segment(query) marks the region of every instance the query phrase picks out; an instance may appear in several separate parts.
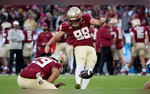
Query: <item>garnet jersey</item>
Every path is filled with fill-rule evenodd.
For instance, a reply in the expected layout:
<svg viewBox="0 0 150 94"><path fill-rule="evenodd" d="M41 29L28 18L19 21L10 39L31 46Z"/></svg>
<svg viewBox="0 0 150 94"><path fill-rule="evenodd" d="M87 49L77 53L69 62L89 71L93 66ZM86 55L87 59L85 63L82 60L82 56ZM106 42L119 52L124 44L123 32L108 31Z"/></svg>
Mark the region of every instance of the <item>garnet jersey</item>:
<svg viewBox="0 0 150 94"><path fill-rule="evenodd" d="M133 33L135 37L135 41L138 42L145 42L145 35L147 32L147 28L143 26L137 26L130 28L130 30L131 36Z"/></svg>
<svg viewBox="0 0 150 94"><path fill-rule="evenodd" d="M73 42L70 36L67 34L67 38L66 43L70 45L73 45Z"/></svg>
<svg viewBox="0 0 150 94"><path fill-rule="evenodd" d="M149 40L150 43L150 26L147 26L147 29Z"/></svg>
<svg viewBox="0 0 150 94"><path fill-rule="evenodd" d="M23 31L25 38L24 43L29 43L33 41L33 37L34 33L32 30L25 30Z"/></svg>
<svg viewBox="0 0 150 94"><path fill-rule="evenodd" d="M8 38L7 40L8 34L8 30L4 30L3 32L2 30L2 38L5 38L6 40L4 44L8 44L9 42Z"/></svg>
<svg viewBox="0 0 150 94"><path fill-rule="evenodd" d="M39 52L41 53L45 53L44 48L45 50L45 46L42 46L42 43L48 43L49 40L53 37L51 33L52 32L41 32L38 36L37 40L37 44L40 48ZM49 52L50 52L50 51L49 50Z"/></svg>
<svg viewBox="0 0 150 94"><path fill-rule="evenodd" d="M61 43L66 42L67 38L67 35L65 33L58 42L59 43ZM58 28L57 28L56 32L57 30L57 32L61 30Z"/></svg>
<svg viewBox="0 0 150 94"><path fill-rule="evenodd" d="M94 37L94 32L95 34L94 28L90 27L89 30L91 32L91 36L94 43L95 42Z"/></svg>
<svg viewBox="0 0 150 94"><path fill-rule="evenodd" d="M63 66L59 63L58 63L52 59L51 59L47 57L40 57L35 59L34 58L34 62L33 60L30 65L25 68L21 71L20 76L26 78L30 78L35 79L36 77L36 75L39 71L41 74L43 75L41 75L43 79L48 79L49 77L52 73L52 68L56 68L60 70L62 67Z"/></svg>
<svg viewBox="0 0 150 94"><path fill-rule="evenodd" d="M123 46L122 42L123 44L122 38L123 40L123 32L122 28L117 27L113 27L113 31L115 31L116 35L116 44L115 44L117 49L121 49Z"/></svg>
<svg viewBox="0 0 150 94"><path fill-rule="evenodd" d="M80 23L80 26L76 28L71 25L69 21L67 21L63 22L60 26L60 30L68 33L71 38L73 42L73 46L75 47L78 46L82 46L86 45L87 46L92 46L93 48L93 42L91 37L91 33L89 29L90 25L91 16L88 14L84 14L81 19L82 19Z"/></svg>

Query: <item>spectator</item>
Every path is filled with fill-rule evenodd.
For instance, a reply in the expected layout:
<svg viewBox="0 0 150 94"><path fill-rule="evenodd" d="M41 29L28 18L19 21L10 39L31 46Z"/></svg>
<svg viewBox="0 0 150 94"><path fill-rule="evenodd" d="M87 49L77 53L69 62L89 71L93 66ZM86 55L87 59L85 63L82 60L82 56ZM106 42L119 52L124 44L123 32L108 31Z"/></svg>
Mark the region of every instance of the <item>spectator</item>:
<svg viewBox="0 0 150 94"><path fill-rule="evenodd" d="M50 56L51 55L51 51L48 52L50 53L45 53L44 49L48 42L52 37L51 31L50 33L48 30L48 28L47 23L43 23L42 27L43 29L43 31L38 35L37 42L37 46L38 44L40 51L39 49L40 53L40 56Z"/></svg>
<svg viewBox="0 0 150 94"><path fill-rule="evenodd" d="M9 74L13 73L12 72L12 69L14 57L14 54L16 54L16 74L18 75L20 72L23 67L24 69L24 63L22 50L23 46L22 48L22 42L24 39L24 35L22 31L22 30L19 29L19 22L18 21L14 21L13 24L13 28L8 31L8 38L10 45L10 57L9 70Z"/></svg>
<svg viewBox="0 0 150 94"><path fill-rule="evenodd" d="M33 17L32 18L32 14L29 14L27 19L25 20L24 24L31 24L31 30L34 31L36 30L36 23Z"/></svg>
<svg viewBox="0 0 150 94"><path fill-rule="evenodd" d="M145 16L144 9L141 7L138 9L139 13L137 16L140 20L142 26L146 26L147 25Z"/></svg>
<svg viewBox="0 0 150 94"><path fill-rule="evenodd" d="M48 25L48 30L54 30L53 25L53 20L52 16L50 12L47 12L46 15L46 20L45 21Z"/></svg>
<svg viewBox="0 0 150 94"><path fill-rule="evenodd" d="M42 32L42 27L41 23L38 22L36 28L35 34L40 34L38 33Z"/></svg>
<svg viewBox="0 0 150 94"><path fill-rule="evenodd" d="M62 21L63 22L66 20L66 16L63 12L61 15L57 17L56 23L55 27L56 26L57 29Z"/></svg>
<svg viewBox="0 0 150 94"><path fill-rule="evenodd" d="M129 33L129 27L130 29L129 25L129 21L130 17L128 14L128 11L125 11L122 18L122 28L124 29L125 33Z"/></svg>

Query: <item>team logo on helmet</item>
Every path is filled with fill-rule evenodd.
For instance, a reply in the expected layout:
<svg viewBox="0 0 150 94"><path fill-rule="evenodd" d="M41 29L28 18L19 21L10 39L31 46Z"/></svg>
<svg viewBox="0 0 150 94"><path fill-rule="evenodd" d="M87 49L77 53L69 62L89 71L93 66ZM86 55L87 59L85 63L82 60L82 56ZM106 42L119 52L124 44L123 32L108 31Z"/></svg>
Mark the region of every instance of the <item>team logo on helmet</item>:
<svg viewBox="0 0 150 94"><path fill-rule="evenodd" d="M53 58L57 60L59 64L60 63L62 65L66 65L67 63L67 58L63 52L59 52L58 51L54 52L51 56L51 58Z"/></svg>

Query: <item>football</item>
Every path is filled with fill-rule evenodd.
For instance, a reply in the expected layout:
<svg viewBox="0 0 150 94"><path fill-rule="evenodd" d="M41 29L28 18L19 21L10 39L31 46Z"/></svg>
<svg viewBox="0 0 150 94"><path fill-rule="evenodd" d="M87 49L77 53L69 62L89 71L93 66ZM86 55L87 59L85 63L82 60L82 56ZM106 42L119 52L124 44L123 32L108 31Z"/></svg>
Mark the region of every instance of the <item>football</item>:
<svg viewBox="0 0 150 94"><path fill-rule="evenodd" d="M84 79L88 79L92 77L94 74L94 72L89 70L84 70L82 71L81 71L79 76Z"/></svg>

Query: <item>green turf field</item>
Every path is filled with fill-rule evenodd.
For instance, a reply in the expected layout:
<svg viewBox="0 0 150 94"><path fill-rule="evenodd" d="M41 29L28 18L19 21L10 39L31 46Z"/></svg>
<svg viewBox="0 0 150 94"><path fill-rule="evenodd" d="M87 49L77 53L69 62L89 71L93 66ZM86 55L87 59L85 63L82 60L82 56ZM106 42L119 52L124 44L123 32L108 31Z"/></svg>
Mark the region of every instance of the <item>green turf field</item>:
<svg viewBox="0 0 150 94"><path fill-rule="evenodd" d="M148 76L100 76L96 75L94 76L93 76L87 88L88 89L142 89L144 84L149 80L150 80L150 77ZM17 76L0 76L0 89L20 89L17 84ZM74 88L75 82L75 80L74 75L60 75L58 79L54 82L56 83L58 82L62 82L66 83L66 86L63 86L59 88L61 89L76 89Z"/></svg>

